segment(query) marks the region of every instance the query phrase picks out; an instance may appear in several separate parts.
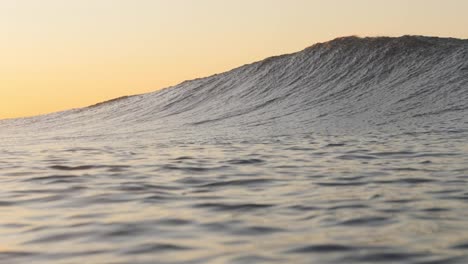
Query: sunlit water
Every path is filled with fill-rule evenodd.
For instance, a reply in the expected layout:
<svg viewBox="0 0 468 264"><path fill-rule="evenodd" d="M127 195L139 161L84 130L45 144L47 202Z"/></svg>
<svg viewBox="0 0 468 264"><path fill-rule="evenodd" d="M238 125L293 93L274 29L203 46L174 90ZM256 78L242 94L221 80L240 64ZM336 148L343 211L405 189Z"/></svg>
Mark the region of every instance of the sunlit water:
<svg viewBox="0 0 468 264"><path fill-rule="evenodd" d="M0 263L80 263L142 264L147 263L330 263L467 264L468 258L468 40L462 40L405 36L400 38L342 38L313 46L297 53L270 58L223 73L190 81L156 92L104 102L90 107L30 118L0 121Z"/></svg>
<svg viewBox="0 0 468 264"><path fill-rule="evenodd" d="M466 132L406 134L395 136L364 135L353 137L339 137L306 135L238 140L226 139L195 141L166 142L146 139L101 143L85 141L10 146L1 150L0 173L1 192L0 197L0 262L5 263L468 263L468 145Z"/></svg>

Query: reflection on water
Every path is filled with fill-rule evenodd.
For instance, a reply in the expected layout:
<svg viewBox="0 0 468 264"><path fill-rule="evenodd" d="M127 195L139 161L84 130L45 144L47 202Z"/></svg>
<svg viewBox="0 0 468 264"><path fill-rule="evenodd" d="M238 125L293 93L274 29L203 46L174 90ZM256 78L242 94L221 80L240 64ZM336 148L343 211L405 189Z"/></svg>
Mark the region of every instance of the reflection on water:
<svg viewBox="0 0 468 264"><path fill-rule="evenodd" d="M0 262L5 263L318 263L468 263L468 146L466 134L457 134L450 138L433 135L404 135L392 137L327 137L323 136L277 137L267 140L187 142L151 143L144 139L105 144L75 143L9 147L1 150L0 179L2 190L0 194Z"/></svg>

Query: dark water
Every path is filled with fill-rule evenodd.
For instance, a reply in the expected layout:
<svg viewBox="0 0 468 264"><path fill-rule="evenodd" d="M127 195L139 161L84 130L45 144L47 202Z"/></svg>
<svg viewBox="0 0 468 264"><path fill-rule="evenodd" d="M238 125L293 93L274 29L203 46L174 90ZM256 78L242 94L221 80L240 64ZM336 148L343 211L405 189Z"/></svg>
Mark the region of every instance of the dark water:
<svg viewBox="0 0 468 264"><path fill-rule="evenodd" d="M399 38L342 38L316 45L297 53L271 58L223 73L191 81L154 93L122 98L92 106L37 117L0 121L0 263L292 263L378 263L439 264L468 263L468 40L461 40L406 36Z"/></svg>
<svg viewBox="0 0 468 264"><path fill-rule="evenodd" d="M285 263L468 263L468 145L466 132L448 135L432 134L407 134L383 138L378 136L341 137L308 135L239 141L232 140L205 142L190 141L165 143L134 139L131 143L58 145L16 146L1 151L0 178L2 189L0 196L0 234L1 238L0 257L2 263Z"/></svg>

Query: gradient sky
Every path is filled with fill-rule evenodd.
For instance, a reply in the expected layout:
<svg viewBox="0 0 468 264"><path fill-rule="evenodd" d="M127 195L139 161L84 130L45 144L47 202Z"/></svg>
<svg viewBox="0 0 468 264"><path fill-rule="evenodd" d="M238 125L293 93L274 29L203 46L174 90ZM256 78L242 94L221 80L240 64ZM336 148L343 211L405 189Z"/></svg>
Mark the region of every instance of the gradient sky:
<svg viewBox="0 0 468 264"><path fill-rule="evenodd" d="M316 43L347 35L372 36L380 35L395 36L409 34L468 38L468 1L463 0L242 0L0 0L0 118L27 116L84 106L124 95L143 93L174 85L182 81L225 71L235 67L274 55L294 52Z"/></svg>

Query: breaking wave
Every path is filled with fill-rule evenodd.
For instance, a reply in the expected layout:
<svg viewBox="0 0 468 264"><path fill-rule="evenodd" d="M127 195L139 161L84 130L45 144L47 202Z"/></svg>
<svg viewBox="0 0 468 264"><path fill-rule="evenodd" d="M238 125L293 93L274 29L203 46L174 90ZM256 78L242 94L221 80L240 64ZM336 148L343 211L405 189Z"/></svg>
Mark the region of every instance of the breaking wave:
<svg viewBox="0 0 468 264"><path fill-rule="evenodd" d="M54 131L55 135L81 136L151 132L156 134L167 133L182 135L205 134L249 134L272 135L302 133L336 133L341 134L380 131L462 130L468 128L468 40L414 36L404 36L397 38L382 37L372 38L346 37L315 45L296 53L273 57L220 74L184 82L176 86L151 93L115 99L89 107L36 117L2 121L0 127L2 131L30 128L35 133Z"/></svg>

